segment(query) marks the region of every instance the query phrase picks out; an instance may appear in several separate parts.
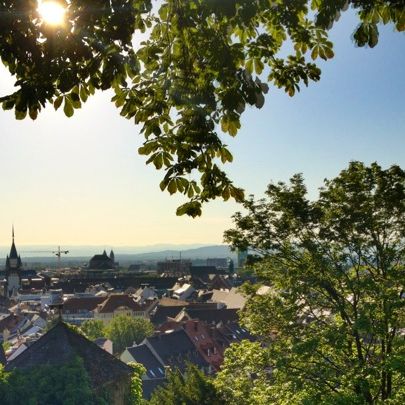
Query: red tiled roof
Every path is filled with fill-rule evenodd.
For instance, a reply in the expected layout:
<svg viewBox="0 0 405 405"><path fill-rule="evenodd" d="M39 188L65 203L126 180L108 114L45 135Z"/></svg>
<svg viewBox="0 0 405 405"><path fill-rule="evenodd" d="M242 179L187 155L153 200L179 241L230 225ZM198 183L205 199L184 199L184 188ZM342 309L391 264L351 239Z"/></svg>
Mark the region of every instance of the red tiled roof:
<svg viewBox="0 0 405 405"><path fill-rule="evenodd" d="M92 311L101 303L106 300L106 297L74 297L65 301L63 307L63 311L75 312L82 310Z"/></svg>
<svg viewBox="0 0 405 405"><path fill-rule="evenodd" d="M133 298L128 295L124 294L113 294L108 297L103 303L98 306L97 312L102 313L110 313L114 312L117 308L122 307L126 307L134 311L144 311L147 305L142 306L136 302L135 302Z"/></svg>

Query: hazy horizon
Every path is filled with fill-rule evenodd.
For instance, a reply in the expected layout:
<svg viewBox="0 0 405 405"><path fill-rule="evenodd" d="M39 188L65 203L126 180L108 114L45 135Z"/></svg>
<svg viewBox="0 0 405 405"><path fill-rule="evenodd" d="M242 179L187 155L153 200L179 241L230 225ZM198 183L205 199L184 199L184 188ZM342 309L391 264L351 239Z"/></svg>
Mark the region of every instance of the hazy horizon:
<svg viewBox="0 0 405 405"><path fill-rule="evenodd" d="M69 250L69 254L67 256L63 255L61 258L93 256L91 255L102 253L105 249L109 255L110 249L112 249L116 255L129 255L153 253L172 250L174 251L191 250L201 248L207 248L221 246L225 247L228 245L222 244L209 243L191 244L178 244L161 243L157 244L139 246L112 246L91 244L81 245L66 245L60 246L62 250ZM55 256L54 252L58 250L58 245L46 244L26 244L28 245L18 244L16 240L16 246L18 253L22 258L51 257ZM10 246L4 245L0 245L0 261L4 259L9 254Z"/></svg>

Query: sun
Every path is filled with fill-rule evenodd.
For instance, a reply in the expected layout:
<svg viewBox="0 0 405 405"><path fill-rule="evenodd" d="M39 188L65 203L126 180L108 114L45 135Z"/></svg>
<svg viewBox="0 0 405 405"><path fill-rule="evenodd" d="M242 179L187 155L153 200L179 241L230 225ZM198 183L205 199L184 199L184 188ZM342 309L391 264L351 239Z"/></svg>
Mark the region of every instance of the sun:
<svg viewBox="0 0 405 405"><path fill-rule="evenodd" d="M60 3L56 1L46 0L39 0L38 11L42 18L45 23L52 25L62 25L64 21L65 15L65 9Z"/></svg>

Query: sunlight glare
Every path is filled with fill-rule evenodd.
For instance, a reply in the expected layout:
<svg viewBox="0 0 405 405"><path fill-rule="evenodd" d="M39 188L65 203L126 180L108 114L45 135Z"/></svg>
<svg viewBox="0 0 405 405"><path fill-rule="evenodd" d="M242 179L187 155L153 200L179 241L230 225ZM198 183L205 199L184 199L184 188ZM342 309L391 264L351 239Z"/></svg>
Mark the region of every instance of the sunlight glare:
<svg viewBox="0 0 405 405"><path fill-rule="evenodd" d="M38 7L38 11L41 16L46 23L52 25L59 25L63 24L65 15L65 8L59 3L55 1L50 1L44 0L46 1L40 1Z"/></svg>

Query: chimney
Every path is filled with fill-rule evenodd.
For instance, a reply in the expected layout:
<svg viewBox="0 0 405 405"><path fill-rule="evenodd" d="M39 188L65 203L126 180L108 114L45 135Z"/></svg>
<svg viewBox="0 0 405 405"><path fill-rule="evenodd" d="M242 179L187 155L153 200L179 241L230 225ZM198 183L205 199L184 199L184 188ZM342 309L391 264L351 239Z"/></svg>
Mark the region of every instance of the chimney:
<svg viewBox="0 0 405 405"><path fill-rule="evenodd" d="M166 365L164 367L165 375L166 379L167 378L171 370L170 366Z"/></svg>

